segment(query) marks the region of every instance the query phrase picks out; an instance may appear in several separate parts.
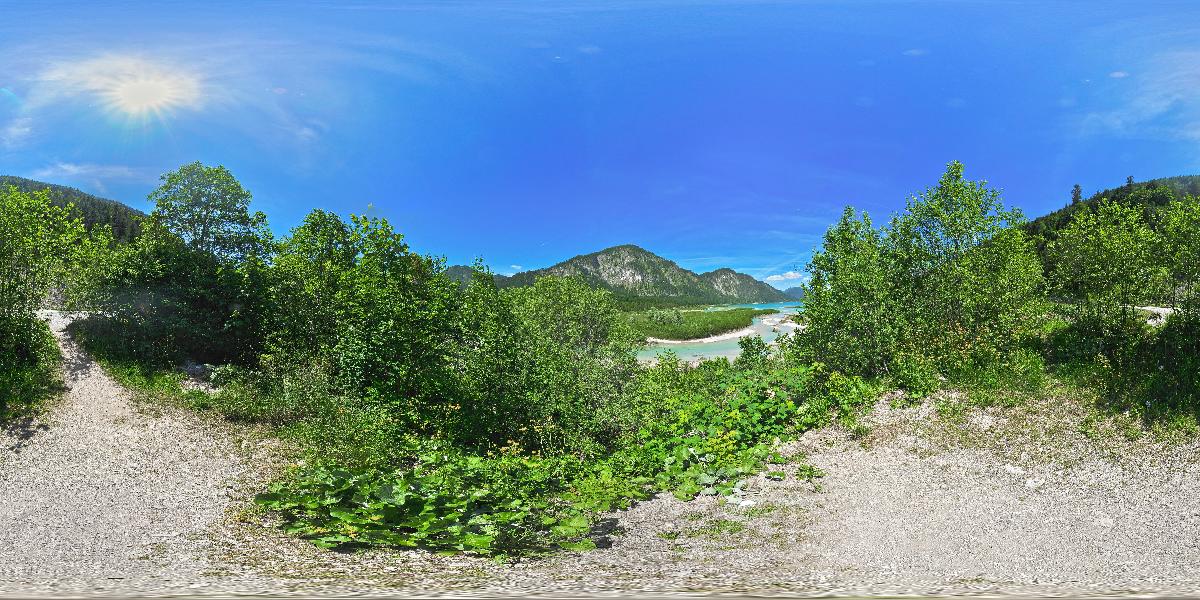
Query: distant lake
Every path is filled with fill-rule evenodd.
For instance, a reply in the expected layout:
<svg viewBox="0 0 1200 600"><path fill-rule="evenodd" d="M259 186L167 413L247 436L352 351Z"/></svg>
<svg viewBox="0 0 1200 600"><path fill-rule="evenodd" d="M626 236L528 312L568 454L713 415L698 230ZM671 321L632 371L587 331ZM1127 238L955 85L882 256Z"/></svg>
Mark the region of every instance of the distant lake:
<svg viewBox="0 0 1200 600"><path fill-rule="evenodd" d="M732 359L740 354L739 339L731 339L713 342L678 344L651 344L637 354L640 361L650 361L659 354L668 350L672 351L684 361L691 361L722 356ZM781 314L765 315L754 318L751 327L768 343L772 343L781 334L795 331L793 327L773 326L763 320L775 322L782 316L798 313L796 307L801 304L800 299L777 303L725 305L709 308L705 310L724 310L732 308L743 308L774 309L779 310Z"/></svg>

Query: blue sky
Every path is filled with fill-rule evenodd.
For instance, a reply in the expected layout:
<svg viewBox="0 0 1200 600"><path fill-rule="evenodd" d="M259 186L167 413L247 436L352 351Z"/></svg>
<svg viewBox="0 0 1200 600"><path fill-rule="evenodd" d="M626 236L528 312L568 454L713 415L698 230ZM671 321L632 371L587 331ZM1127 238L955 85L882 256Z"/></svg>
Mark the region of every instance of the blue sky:
<svg viewBox="0 0 1200 600"><path fill-rule="evenodd" d="M698 272L728 266L785 287L793 284L825 229L848 203L881 220L902 207L907 196L934 183L947 161L962 160L970 177L987 179L1030 216L1063 206L1074 182L1090 192L1124 182L1200 171L1200 2L741 2L640 0L379 2L375 0L251 3L247 2L0 2L0 171L73 186L142 208L160 173L195 160L228 166L247 186L277 232L287 232L312 208L386 216L419 251L461 263L480 256L498 272L536 268L611 245L634 242Z"/></svg>

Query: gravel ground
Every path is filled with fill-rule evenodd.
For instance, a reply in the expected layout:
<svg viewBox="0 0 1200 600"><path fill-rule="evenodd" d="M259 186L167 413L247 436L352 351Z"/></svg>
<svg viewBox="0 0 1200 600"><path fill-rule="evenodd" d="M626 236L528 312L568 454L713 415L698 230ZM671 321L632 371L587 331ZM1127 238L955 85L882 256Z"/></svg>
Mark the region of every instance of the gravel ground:
<svg viewBox="0 0 1200 600"><path fill-rule="evenodd" d="M894 409L884 397L868 420L869 433L831 428L809 433L785 449L828 472L817 484L790 477L778 482L756 477L743 503L704 499L686 503L662 496L608 519L611 547L508 565L464 557L443 557L421 552L330 553L280 534L268 517L241 510L263 477L262 452L245 450L246 438L183 413L138 410L125 393L66 341L68 392L60 406L29 436L13 436L0 460L0 595L75 594L534 595L686 594L933 595L1192 595L1200 590L1200 468L1196 440L1163 442L1123 435L1120 418L1097 423L1085 405L1051 393L1039 405L937 412L931 403ZM52 326L59 336L66 320L55 318ZM953 405L957 398L947 394L937 402Z"/></svg>
<svg viewBox="0 0 1200 600"><path fill-rule="evenodd" d="M63 335L69 319L58 313L45 314L64 351L66 395L43 420L6 433L0 453L0 592L17 595L148 590L186 592L205 589L215 568L204 558L211 544L208 537L211 526L223 518L229 501L229 491L244 470L229 440L190 416L169 411L152 414L136 409L125 392Z"/></svg>

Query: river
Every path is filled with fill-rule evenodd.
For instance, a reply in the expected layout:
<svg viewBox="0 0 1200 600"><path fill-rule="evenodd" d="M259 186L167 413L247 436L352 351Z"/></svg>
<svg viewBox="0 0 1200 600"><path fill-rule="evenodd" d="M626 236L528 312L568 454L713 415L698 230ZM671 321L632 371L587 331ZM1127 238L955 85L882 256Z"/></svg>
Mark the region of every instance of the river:
<svg viewBox="0 0 1200 600"><path fill-rule="evenodd" d="M683 360L691 362L697 360L722 356L734 359L740 352L737 338L718 341L676 344L651 344L637 354L640 361L651 361L659 354L668 350L673 351ZM751 326L755 333L769 343L773 342L780 334L795 331L794 327L779 324L784 316L797 313L800 301L795 300L779 303L749 304L728 305L709 308L708 310L720 310L743 307L780 310L778 314L764 315L754 318Z"/></svg>

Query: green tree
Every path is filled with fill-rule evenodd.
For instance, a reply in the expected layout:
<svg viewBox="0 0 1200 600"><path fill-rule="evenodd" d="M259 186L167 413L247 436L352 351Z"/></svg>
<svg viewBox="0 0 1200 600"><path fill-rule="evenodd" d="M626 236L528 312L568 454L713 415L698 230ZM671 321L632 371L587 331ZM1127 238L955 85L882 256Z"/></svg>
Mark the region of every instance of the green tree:
<svg viewBox="0 0 1200 600"><path fill-rule="evenodd" d="M1072 204L1077 204L1082 201L1083 197L1081 185L1075 184L1072 189L1071 197L1072 199Z"/></svg>
<svg viewBox="0 0 1200 600"><path fill-rule="evenodd" d="M1042 299L1043 279L1032 243L1023 231L1017 230L1025 221L1019 210L1006 210L998 191L988 187L986 182L965 180L961 163L952 161L936 186L909 200L906 212L893 218L885 241L893 266L896 297L911 337L921 352L934 357L978 360L994 358L995 353L1011 348L1027 329L1032 307Z"/></svg>
<svg viewBox="0 0 1200 600"><path fill-rule="evenodd" d="M1162 219L1162 243L1158 255L1164 262L1170 278L1170 296L1173 304L1179 312L1191 319L1200 318L1200 199L1195 196L1187 196L1167 206Z"/></svg>
<svg viewBox="0 0 1200 600"><path fill-rule="evenodd" d="M1051 248L1054 265L1052 280L1056 290L1063 298L1073 300L1076 306L1076 327L1087 342L1112 360L1124 360L1120 354L1144 326L1134 310L1134 306L1146 300L1151 294L1156 267L1152 252L1158 245L1157 236L1144 220L1142 210L1134 206L1107 201L1100 203L1096 211L1084 211L1078 214L1062 232Z"/></svg>
<svg viewBox="0 0 1200 600"><path fill-rule="evenodd" d="M14 323L32 318L34 311L42 305L52 287L58 284L76 248L83 236L81 221L70 216L70 207L53 207L46 191L23 193L12 187L0 188L0 323Z"/></svg>
<svg viewBox="0 0 1200 600"><path fill-rule="evenodd" d="M116 346L123 352L156 362L195 360L206 362L252 364L262 350L274 313L270 305L268 271L274 243L262 212L249 213L250 196L226 169L194 163L162 176L163 184L148 196L157 206L142 223L142 233L132 244L111 247L107 253L94 256L88 301L107 316L94 319L94 327L106 320L106 337L122 341Z"/></svg>
<svg viewBox="0 0 1200 600"><path fill-rule="evenodd" d="M263 255L269 234L266 228L266 217L262 212L249 213L249 206L252 196L224 166L211 167L195 162L163 175L161 179L162 183L148 198L157 205L153 214L165 228L182 238L189 247L215 256L223 260L236 261L248 255Z"/></svg>
<svg viewBox="0 0 1200 600"><path fill-rule="evenodd" d="M315 211L280 246L272 268L279 325L272 339L273 348L289 356L320 359L334 366L339 384L345 392L398 403L446 402L451 396L452 380L447 359L458 303L458 284L445 275L442 262L413 253L386 220L353 215L348 224L329 212Z"/></svg>
<svg viewBox="0 0 1200 600"><path fill-rule="evenodd" d="M1102 202L1095 211L1081 212L1061 234L1053 247L1055 260L1054 281L1057 290L1066 297L1098 310L1128 313L1133 305L1144 299L1154 266L1151 253L1155 245L1156 237L1137 208L1111 202Z"/></svg>
<svg viewBox="0 0 1200 600"><path fill-rule="evenodd" d="M32 401L29 395L45 388L44 364L49 360L46 327L38 321L35 313L46 301L51 290L58 286L84 236L82 221L70 217L71 207L54 207L46 191L26 193L9 186L0 189L0 421L9 414L11 402Z"/></svg>
<svg viewBox="0 0 1200 600"><path fill-rule="evenodd" d="M892 288L891 269L884 251L882 233L873 227L868 214L857 218L852 208L847 207L838 223L825 234L823 247L815 253L808 266L810 280L804 284L804 334L800 339L812 357L850 373L877 374L885 371L901 334Z"/></svg>

